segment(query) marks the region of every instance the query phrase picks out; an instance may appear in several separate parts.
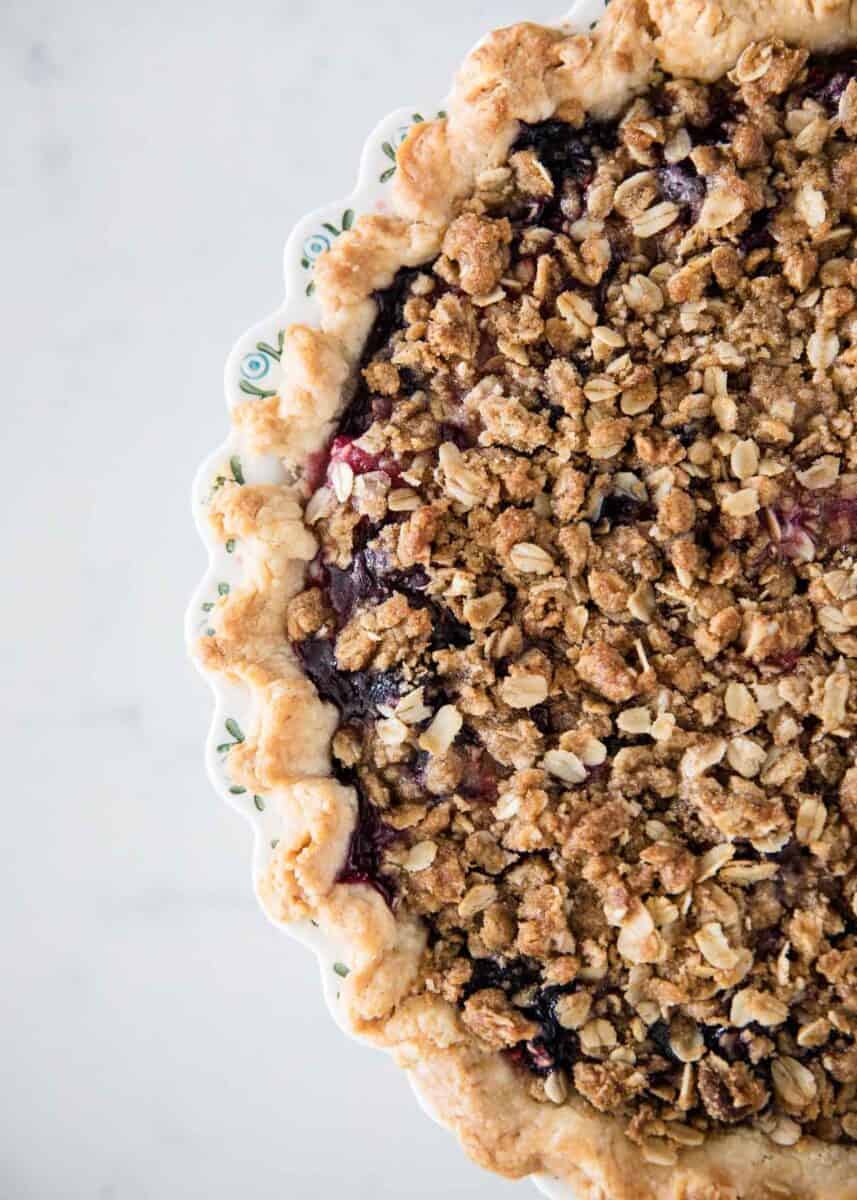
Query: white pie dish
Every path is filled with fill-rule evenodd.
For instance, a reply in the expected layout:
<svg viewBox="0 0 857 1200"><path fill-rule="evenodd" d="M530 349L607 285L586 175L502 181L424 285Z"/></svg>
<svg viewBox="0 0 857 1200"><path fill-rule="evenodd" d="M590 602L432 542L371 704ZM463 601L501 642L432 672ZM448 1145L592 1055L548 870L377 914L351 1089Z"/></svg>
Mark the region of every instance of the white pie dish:
<svg viewBox="0 0 857 1200"><path fill-rule="evenodd" d="M363 148L356 185L345 200L325 206L300 219L286 242L284 254L285 299L279 308L245 332L234 345L225 366L225 393L229 410L248 395L262 395L276 390L279 369L278 352L280 331L294 323L318 324L318 309L312 295L313 262L358 214L389 211L390 182L395 171L395 150L414 121L437 116L437 104L402 108L393 111L374 128ZM241 541L227 542L225 546L215 539L208 523L208 505L219 476L255 483L285 482L286 473L279 459L250 452L234 431L198 468L192 491L192 509L197 528L208 553L208 566L194 593L185 616L185 633L189 653L199 668L194 646L209 626L207 613L218 597L243 580L243 566ZM199 667L214 693L215 706L206 744L206 767L214 789L250 822L254 837L252 868L254 886L266 868L281 828L281 815L261 797L234 787L225 769L225 750L251 725L255 716L249 691ZM316 953L328 1008L343 1031L351 1036L338 1005L340 974L345 970L338 947L310 922L279 927ZM579 0L555 25L580 30L587 30L602 15L607 0ZM540 1190L555 1200L575 1200L570 1185L542 1176L532 1178ZM439 1119L415 1087L420 1106L434 1120Z"/></svg>

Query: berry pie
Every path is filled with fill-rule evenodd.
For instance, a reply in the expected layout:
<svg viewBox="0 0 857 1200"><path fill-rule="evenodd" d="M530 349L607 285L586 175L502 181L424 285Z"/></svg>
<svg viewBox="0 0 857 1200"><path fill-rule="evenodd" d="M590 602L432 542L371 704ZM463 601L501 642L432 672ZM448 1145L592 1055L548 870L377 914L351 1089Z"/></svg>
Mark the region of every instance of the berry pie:
<svg viewBox="0 0 857 1200"><path fill-rule="evenodd" d="M287 485L221 485L210 510L220 539L243 539L249 578L220 602L199 651L204 664L251 689L259 719L228 755L232 780L279 805L284 827L258 889L276 922L316 921L346 948L342 1001L353 1030L392 1053L477 1162L510 1177L549 1172L590 1200L856 1200L857 1174L857 15L845 0L614 0L588 35L523 23L491 34L464 63L445 118L416 124L399 150L393 215L362 215L316 264L320 325L285 330L280 391L246 400L233 417L247 446L287 465Z"/></svg>

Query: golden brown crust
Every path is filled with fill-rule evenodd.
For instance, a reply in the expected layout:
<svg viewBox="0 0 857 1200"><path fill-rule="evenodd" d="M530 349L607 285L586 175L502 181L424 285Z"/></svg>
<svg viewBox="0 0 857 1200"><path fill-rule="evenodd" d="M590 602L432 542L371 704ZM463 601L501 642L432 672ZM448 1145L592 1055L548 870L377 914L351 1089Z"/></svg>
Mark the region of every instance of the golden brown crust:
<svg viewBox="0 0 857 1200"><path fill-rule="evenodd" d="M266 873L259 885L260 894L267 910L275 920L283 922L298 920L313 916L323 907L333 888L356 823L357 807L352 791L328 778L300 780L282 789L277 797L283 820L283 831Z"/></svg>
<svg viewBox="0 0 857 1200"><path fill-rule="evenodd" d="M457 1132L469 1154L484 1166L514 1178L541 1171L569 1181L582 1200L774 1200L779 1197L802 1200L853 1200L857 1194L853 1153L817 1143L797 1149L779 1148L750 1132L738 1131L707 1139L703 1148L684 1150L678 1166L644 1162L638 1149L623 1136L620 1122L573 1101L556 1110L533 1102L520 1086L512 1069L497 1055L483 1055L471 1047L429 1048L423 1036L416 1045L397 1048L397 1057L407 1067L418 1090L439 1119Z"/></svg>
<svg viewBox="0 0 857 1200"><path fill-rule="evenodd" d="M848 0L640 0L613 0L599 26L589 34L565 35L558 30L525 24L496 31L467 59L456 81L447 121L417 126L400 150L396 197L398 211L415 220L445 223L457 199L471 191L479 173L502 162L517 133L518 123L542 121L556 115L570 120L587 112L599 118L610 117L644 86L655 66L680 76L712 81L727 72L750 42L772 36L814 49L835 49L851 41L857 28L857 14ZM444 195L438 180L448 181Z"/></svg>
<svg viewBox="0 0 857 1200"><path fill-rule="evenodd" d="M437 997L410 996L427 936L419 922L403 913L394 916L379 894L364 884L337 882L356 819L355 792L327 778L336 713L319 699L283 638L288 602L300 588L305 566L316 553L316 542L301 520L302 489L225 486L211 510L219 537L240 536L247 544L250 582L222 605L200 652L205 666L244 681L254 692L260 719L246 742L231 751L230 768L236 780L277 797L286 831L259 886L264 905L277 922L312 917L345 941L353 956L343 998L354 1029L392 1050L441 1120L457 1132L471 1156L486 1167L514 1177L543 1170L570 1181L587 1200L735 1200L768 1196L805 1200L856 1200L855 1151L804 1138L796 1148L779 1148L751 1131L730 1132L682 1151L678 1167L645 1160L615 1119L575 1099L558 1107L533 1101L510 1064L469 1031L456 1008ZM399 267L422 264L435 256L458 201L471 193L480 175L504 161L522 122L610 116L644 87L654 68L707 81L730 69L749 42L771 35L818 50L838 47L855 40L857 12L843 0L615 0L594 32L574 35L526 24L495 32L469 57L458 78L447 119L417 125L399 150L394 217L362 217L319 263L317 273L322 329L294 326L287 332L279 396L239 406L234 419L253 447L299 467L329 439L376 311L371 293L389 285Z"/></svg>
<svg viewBox="0 0 857 1200"><path fill-rule="evenodd" d="M729 70L749 43L771 36L814 50L833 50L851 42L857 29L857 14L848 0L708 0L650 0L649 7L653 23L657 30L656 51L659 64L671 73L709 81L717 78Z"/></svg>

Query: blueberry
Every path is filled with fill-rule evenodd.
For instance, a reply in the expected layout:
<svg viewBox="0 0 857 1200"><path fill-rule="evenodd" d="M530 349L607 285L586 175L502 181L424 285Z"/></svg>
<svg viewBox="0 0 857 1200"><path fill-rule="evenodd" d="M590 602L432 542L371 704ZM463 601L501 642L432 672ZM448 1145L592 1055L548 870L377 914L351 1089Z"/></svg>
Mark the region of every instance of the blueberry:
<svg viewBox="0 0 857 1200"><path fill-rule="evenodd" d="M372 423L374 418L373 409L373 401L367 385L361 376L354 396L343 414L338 427L339 434L352 438L359 438L365 433Z"/></svg>
<svg viewBox="0 0 857 1200"><path fill-rule="evenodd" d="M831 115L838 107L840 100L850 81L857 73L857 66L853 54L837 54L839 55L821 56L814 59L809 69L804 90L805 94L823 105Z"/></svg>
<svg viewBox="0 0 857 1200"><path fill-rule="evenodd" d="M554 119L531 125L524 125L513 148L512 153L528 149L534 150L539 159L555 179L574 178L582 182L588 181L595 169L591 149L586 140L570 125L563 121Z"/></svg>
<svg viewBox="0 0 857 1200"><path fill-rule="evenodd" d="M602 500L600 516L610 522L611 526L627 525L642 521L653 519L653 513L650 505L626 493L614 492L609 494Z"/></svg>
<svg viewBox="0 0 857 1200"><path fill-rule="evenodd" d="M661 1019L657 1021L648 1028L648 1037L663 1056L668 1059L672 1059L678 1061L671 1044L669 1027L666 1021Z"/></svg>
<svg viewBox="0 0 857 1200"><path fill-rule="evenodd" d="M615 144L615 135L608 126L602 127L591 124L578 131L562 120L551 120L531 125L523 124L511 153L532 149L551 175L554 185L554 196L549 200L533 200L527 203L517 215L516 227L523 228L539 225L559 231L565 228L570 217L566 204L570 191L574 196L573 205L576 215L580 205L580 189L588 186L595 174L594 147Z"/></svg>
<svg viewBox="0 0 857 1200"><path fill-rule="evenodd" d="M677 438L683 447L688 448L699 438L700 428L698 424L691 422L671 429L672 434Z"/></svg>
<svg viewBox="0 0 857 1200"><path fill-rule="evenodd" d="M549 704L546 702L533 707L529 711L529 718L532 720L536 727L543 735L548 736L554 732L554 727Z"/></svg>
<svg viewBox="0 0 857 1200"><path fill-rule="evenodd" d="M784 939L783 932L774 925L758 932L754 937L753 948L755 958L759 961L776 957L780 952Z"/></svg>
<svg viewBox="0 0 857 1200"><path fill-rule="evenodd" d="M460 649L472 644L472 635L469 627L459 622L449 610L439 605L433 605L435 618L431 643L433 651L453 648Z"/></svg>
<svg viewBox="0 0 857 1200"><path fill-rule="evenodd" d="M314 684L321 698L334 704L340 709L343 721L372 718L377 715L379 706L395 704L401 694L402 680L396 671L358 672L344 672L337 666L333 639L316 638L297 643L295 647L308 677Z"/></svg>
<svg viewBox="0 0 857 1200"><path fill-rule="evenodd" d="M774 214L771 209L764 209L754 214L747 229L739 240L739 247L746 254L752 251L773 246L774 241L771 229L771 221Z"/></svg>
<svg viewBox="0 0 857 1200"><path fill-rule="evenodd" d="M519 219L523 227L534 226L541 226L544 222L545 213L549 210L549 201L545 199L534 199L527 202L519 214Z"/></svg>
<svg viewBox="0 0 857 1200"><path fill-rule="evenodd" d="M468 997L477 991L492 988L498 988L511 995L532 985L538 979L539 971L534 965L524 958L511 959L507 961L490 958L481 958L472 960L472 976L465 993Z"/></svg>
<svg viewBox="0 0 857 1200"><path fill-rule="evenodd" d="M559 1063L570 1067L579 1055L579 1044L576 1034L561 1027L556 1015L556 1000L573 989L561 987L548 987L538 991L533 1002L521 1009L524 1015L539 1025L541 1031L537 1037L518 1046L514 1058L520 1065L537 1074L543 1075ZM510 998L538 983L540 973L537 967L525 958L503 961L488 958L473 960L471 980L466 989L465 998L485 988L501 989Z"/></svg>
<svg viewBox="0 0 857 1200"><path fill-rule="evenodd" d="M704 179L700 177L694 165L689 161L683 163L669 165L658 170L658 178L662 197L687 209L692 222L697 221L706 193L706 185Z"/></svg>
<svg viewBox="0 0 857 1200"><path fill-rule="evenodd" d="M391 398L387 396L379 397L377 396L372 398L371 407L371 412L373 421L387 421L392 414L393 408L393 402Z"/></svg>
<svg viewBox="0 0 857 1200"><path fill-rule="evenodd" d="M464 451L471 448L477 442L474 434L468 427L448 422L443 422L440 427L441 442L452 442L459 450Z"/></svg>
<svg viewBox="0 0 857 1200"><path fill-rule="evenodd" d="M499 773L497 763L489 753L477 745L465 743L465 759L463 775L458 788L465 797L493 803L497 798ZM470 728L465 726L462 734Z"/></svg>
<svg viewBox="0 0 857 1200"><path fill-rule="evenodd" d="M557 1064L557 1060L551 1048L544 1039L539 1037L524 1043L522 1047L530 1070L537 1074L544 1074L554 1069Z"/></svg>
<svg viewBox="0 0 857 1200"><path fill-rule="evenodd" d="M541 1037L537 1040L554 1063L560 1063L567 1067L571 1066L579 1054L579 1044L576 1034L564 1028L557 1019L556 1006L558 998L570 992L571 988L554 986L540 990L533 1004L525 1010L527 1016L538 1022L541 1028ZM540 1065L537 1060L533 1064L534 1069L539 1069Z"/></svg>
<svg viewBox="0 0 857 1200"><path fill-rule="evenodd" d="M739 107L739 101L734 95L724 91L713 90L710 97L711 102L710 115L705 124L692 130L693 141L697 145L714 145L731 142L732 128L738 120L743 106Z"/></svg>
<svg viewBox="0 0 857 1200"><path fill-rule="evenodd" d="M818 92L815 98L830 111L837 109L842 96L845 91L852 76L850 72L841 71L835 73Z"/></svg>
<svg viewBox="0 0 857 1200"><path fill-rule="evenodd" d="M348 786L354 787L358 796L358 821L350 840L345 862L336 879L340 883L365 883L374 887L391 907L395 896L394 883L380 872L381 853L398 837L397 832L383 822L376 808L368 801L357 777L353 772L341 772L340 781Z"/></svg>
<svg viewBox="0 0 857 1200"><path fill-rule="evenodd" d="M703 1038L708 1049L731 1063L742 1061L747 1061L747 1047L741 1039L740 1030L730 1027L702 1025Z"/></svg>
<svg viewBox="0 0 857 1200"><path fill-rule="evenodd" d="M430 580L428 575L424 568L418 565L410 569L396 572L390 576L391 582L394 587L409 594L421 594L428 588Z"/></svg>
<svg viewBox="0 0 857 1200"><path fill-rule="evenodd" d="M348 621L355 610L362 605L369 602L379 602L389 597L390 589L384 584L380 582L373 569L373 561L368 550L358 550L348 567L343 569L331 565L327 566L329 599L332 607L343 623Z"/></svg>
<svg viewBox="0 0 857 1200"><path fill-rule="evenodd" d="M356 390L340 421L338 432L352 438L359 438L367 430L377 416L383 416L383 407L378 411L378 398L373 398L362 376L362 371L382 349L386 347L395 332L401 328L404 322L404 307L409 297L411 286L420 270L412 268L401 268L389 288L373 293L377 308L377 313L374 323L364 346ZM416 389L413 374L407 373L403 379L403 389L406 394Z"/></svg>
<svg viewBox="0 0 857 1200"><path fill-rule="evenodd" d="M371 359L377 351L388 342L391 337L404 324L404 308L410 296L411 288L421 269L403 267L397 272L392 283L388 288L374 293L374 298L378 307L378 313L364 353Z"/></svg>

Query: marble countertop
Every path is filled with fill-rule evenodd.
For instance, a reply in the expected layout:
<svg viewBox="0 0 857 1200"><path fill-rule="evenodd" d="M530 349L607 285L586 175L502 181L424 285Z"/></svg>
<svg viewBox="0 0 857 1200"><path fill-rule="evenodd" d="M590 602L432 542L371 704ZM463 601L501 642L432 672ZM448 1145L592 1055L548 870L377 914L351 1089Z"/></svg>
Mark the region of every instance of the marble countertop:
<svg viewBox="0 0 857 1200"><path fill-rule="evenodd" d="M418 1109L403 1078L384 1056L343 1039L325 1012L313 960L264 921L250 892L250 832L212 793L201 764L211 698L183 655L181 613L205 560L189 515L190 478L197 463L225 432L221 366L234 337L279 302L281 244L299 215L349 190L365 135L394 106L443 98L455 62L486 28L524 17L549 20L556 8L539 0L434 0L430 3L188 0L140 5L121 0L5 0L0 11L0 106L4 114L2 180L5 363L2 540L12 563L3 591L4 836L0 840L0 925L5 953L0 1032L0 1195L6 1200L274 1200L282 1197L529 1196L530 1188L482 1176Z"/></svg>

